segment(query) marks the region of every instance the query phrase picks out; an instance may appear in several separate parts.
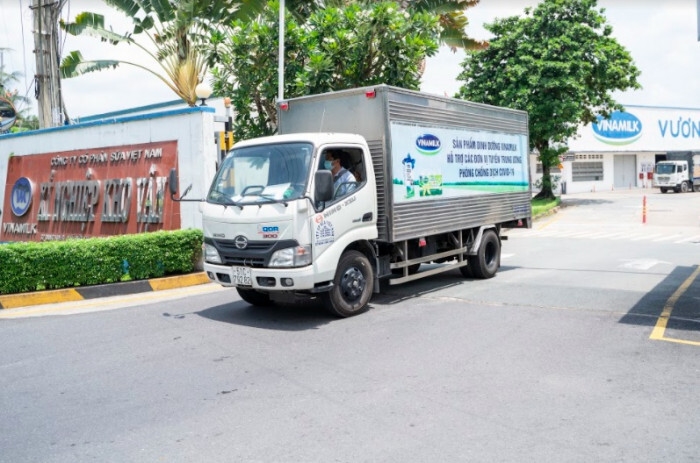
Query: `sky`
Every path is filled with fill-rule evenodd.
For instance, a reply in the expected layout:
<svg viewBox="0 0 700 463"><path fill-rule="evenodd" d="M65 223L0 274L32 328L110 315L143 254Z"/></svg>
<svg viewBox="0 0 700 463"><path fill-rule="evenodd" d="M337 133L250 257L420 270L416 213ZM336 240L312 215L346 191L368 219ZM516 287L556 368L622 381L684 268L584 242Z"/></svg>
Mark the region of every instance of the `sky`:
<svg viewBox="0 0 700 463"><path fill-rule="evenodd" d="M630 52L641 73L642 90L613 94L624 105L700 108L700 42L698 38L697 0L598 0L598 8L605 8L604 14L613 28L613 36ZM62 87L69 117L76 118L175 100L177 96L158 79L149 73L134 67L123 65L116 69L93 73L62 81ZM0 0L0 48L10 48L0 55L6 73L18 71L24 76L14 85L34 103L29 113L36 113L32 79L35 67L33 48L33 15L29 7L33 0ZM453 96L462 84L457 78L464 55L460 52L455 53L443 47L437 55L428 59L421 90L436 94ZM482 26L494 19L523 14L524 8L537 6L538 0L482 0L477 6L465 11L469 19L468 34L475 39L488 40L491 36ZM119 59L150 63L135 47L126 45L112 46L94 38L68 36L63 38L63 55L80 49L85 59ZM121 34L130 29L130 22L116 11L95 0L70 0L62 12L63 19L73 20L79 12L88 11L105 14L105 24Z"/></svg>

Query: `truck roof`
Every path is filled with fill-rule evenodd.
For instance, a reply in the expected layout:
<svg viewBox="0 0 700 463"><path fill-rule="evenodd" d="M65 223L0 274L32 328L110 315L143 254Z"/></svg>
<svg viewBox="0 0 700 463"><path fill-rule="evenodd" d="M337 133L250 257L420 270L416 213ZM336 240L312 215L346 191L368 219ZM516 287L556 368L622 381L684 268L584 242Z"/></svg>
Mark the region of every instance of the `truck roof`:
<svg viewBox="0 0 700 463"><path fill-rule="evenodd" d="M312 143L316 146L328 143L343 143L362 144L367 143L362 135L346 133L310 133L298 133L282 135L275 135L247 140L243 140L236 143L233 148L237 148L263 144L282 143L293 141L299 141Z"/></svg>

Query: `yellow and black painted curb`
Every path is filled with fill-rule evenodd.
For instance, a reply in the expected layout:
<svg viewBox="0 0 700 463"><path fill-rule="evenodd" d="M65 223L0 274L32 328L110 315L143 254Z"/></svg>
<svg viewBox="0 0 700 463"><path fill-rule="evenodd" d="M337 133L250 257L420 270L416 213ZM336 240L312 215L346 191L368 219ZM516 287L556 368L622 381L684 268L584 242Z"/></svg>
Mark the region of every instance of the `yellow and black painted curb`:
<svg viewBox="0 0 700 463"><path fill-rule="evenodd" d="M6 309L46 304L76 301L131 294L172 289L209 283L209 279L204 271L188 274L143 280L73 288L6 295L0 295L0 309Z"/></svg>

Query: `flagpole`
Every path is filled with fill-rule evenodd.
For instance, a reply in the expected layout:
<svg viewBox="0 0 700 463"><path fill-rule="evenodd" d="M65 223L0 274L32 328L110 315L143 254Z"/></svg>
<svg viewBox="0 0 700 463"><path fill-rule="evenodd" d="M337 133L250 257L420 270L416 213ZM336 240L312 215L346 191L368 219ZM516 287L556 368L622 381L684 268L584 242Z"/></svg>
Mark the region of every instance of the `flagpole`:
<svg viewBox="0 0 700 463"><path fill-rule="evenodd" d="M283 101L284 97L284 46L285 24L284 17L285 19L285 0L280 0L279 19L279 44L278 77L278 102Z"/></svg>

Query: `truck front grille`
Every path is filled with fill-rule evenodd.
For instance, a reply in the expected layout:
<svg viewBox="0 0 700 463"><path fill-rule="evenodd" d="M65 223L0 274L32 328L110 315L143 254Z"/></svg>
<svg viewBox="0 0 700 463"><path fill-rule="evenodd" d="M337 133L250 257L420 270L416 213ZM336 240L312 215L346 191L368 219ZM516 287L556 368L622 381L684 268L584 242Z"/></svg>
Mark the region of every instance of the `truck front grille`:
<svg viewBox="0 0 700 463"><path fill-rule="evenodd" d="M275 251L286 248L298 246L297 240L264 241L260 240L256 241L248 241L247 245L245 249L240 249L236 247L234 240L216 239L206 237L203 242L214 246L217 250L222 259L223 265L231 265L262 268L268 266L270 258Z"/></svg>

